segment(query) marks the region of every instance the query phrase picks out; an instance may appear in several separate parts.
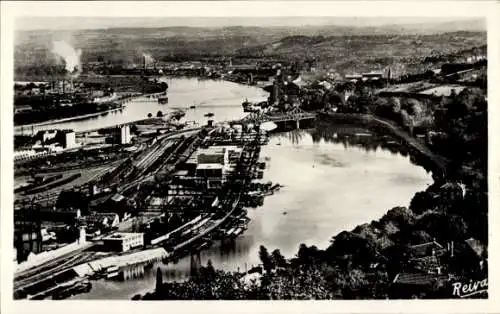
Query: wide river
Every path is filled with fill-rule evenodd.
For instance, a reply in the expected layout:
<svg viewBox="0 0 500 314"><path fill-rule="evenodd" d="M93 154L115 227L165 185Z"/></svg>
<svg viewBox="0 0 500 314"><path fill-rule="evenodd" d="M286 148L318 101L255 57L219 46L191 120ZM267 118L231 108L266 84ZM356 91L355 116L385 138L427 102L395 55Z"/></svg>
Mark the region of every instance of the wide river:
<svg viewBox="0 0 500 314"><path fill-rule="evenodd" d="M258 251L261 244L271 251L278 248L285 257L295 256L301 243L325 248L333 236L344 230L351 230L358 225L378 219L391 208L397 206L407 206L415 193L424 189L432 182L431 175L422 168L411 163L409 157L398 153L398 144L390 150L380 148L380 143L391 142L387 137L349 126L329 126L321 125L311 130L300 130L272 136L269 144L262 149L261 158L266 159L267 167L264 173L264 180L286 185L280 191L266 198L263 206L248 210L251 221L246 232L231 243L222 245L218 243L201 253L201 261L204 265L210 259L215 267L231 271L243 270L259 263ZM241 117L241 101L246 97L257 100L266 97L265 93L251 87L241 86L226 82L202 81L187 79L178 79L169 81L169 107L186 106L194 103L199 106L196 110L209 108L218 120ZM154 289L157 265L143 277L123 282L101 280L93 281L92 292L71 297L73 299L129 299L137 294L142 294ZM190 259L185 257L176 264L160 265L167 280L183 280L189 275ZM130 113L135 112L142 116L159 108L157 104L146 109L132 108L141 104L129 105L126 110Z"/></svg>
<svg viewBox="0 0 500 314"><path fill-rule="evenodd" d="M268 93L259 88L223 81L191 79L185 78L173 79L161 78L169 84L168 95L169 103L163 105L154 99L128 102L124 109L103 114L90 118L54 123L45 123L41 125L15 127L16 132L30 133L50 129L72 129L77 132L107 127L139 120L146 119L150 112L155 117L158 111L167 112L179 109L186 111L185 120L205 124L208 119L219 121L243 117L245 115L242 110L241 104L246 98L250 101L261 101L267 99ZM204 116L208 113L214 113L211 119ZM196 105L195 109L189 108Z"/></svg>

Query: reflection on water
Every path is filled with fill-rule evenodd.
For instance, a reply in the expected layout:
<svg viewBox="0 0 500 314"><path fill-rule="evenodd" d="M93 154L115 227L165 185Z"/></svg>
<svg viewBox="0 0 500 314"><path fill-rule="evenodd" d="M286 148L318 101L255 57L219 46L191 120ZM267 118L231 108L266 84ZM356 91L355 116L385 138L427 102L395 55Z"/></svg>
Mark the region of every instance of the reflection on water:
<svg viewBox="0 0 500 314"><path fill-rule="evenodd" d="M208 118L203 116L209 112L215 113L214 120L221 121L245 116L241 109L241 103L246 99L257 102L268 97L266 92L256 87L240 85L232 82L207 80L201 80L194 78L177 78L171 79L163 78L169 85L168 95L169 103L165 105L158 103L157 99L151 99L147 101L130 101L124 109L105 113L92 117L63 122L31 127L16 127L16 130L23 130L27 132L51 129L72 129L76 131L82 131L102 128L147 118L148 112L155 116L159 110L164 113L179 109L186 110L185 120L190 121L195 121L201 124L206 124ZM194 105L196 109L189 109Z"/></svg>
<svg viewBox="0 0 500 314"><path fill-rule="evenodd" d="M250 221L247 231L234 241L217 242L214 246L201 252L201 263L206 264L210 258L215 267L230 271L244 270L259 263L258 252L260 244L266 246L271 251L278 247L284 256L291 257L296 253L300 244L315 245L321 248L326 247L333 236L344 230L351 230L358 225L380 218L387 210L396 206L407 206L415 192L425 189L432 181L430 176L423 168L415 166L410 162L407 148L394 138L352 126L333 126L319 123L315 129L295 131L273 135L268 145L263 147L261 155L267 164L263 180L286 185L280 191L266 198L262 207L248 210ZM144 277L123 283L99 281L95 283L90 293L73 297L80 299L129 299L137 293L143 293L154 289L156 265ZM167 280L184 280L189 276L190 257L179 260L178 264L160 265Z"/></svg>

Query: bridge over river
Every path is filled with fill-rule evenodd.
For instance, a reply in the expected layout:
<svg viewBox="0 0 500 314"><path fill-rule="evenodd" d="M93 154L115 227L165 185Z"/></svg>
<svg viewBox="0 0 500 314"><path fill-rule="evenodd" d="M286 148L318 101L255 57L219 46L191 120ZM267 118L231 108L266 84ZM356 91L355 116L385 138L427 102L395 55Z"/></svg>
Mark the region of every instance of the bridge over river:
<svg viewBox="0 0 500 314"><path fill-rule="evenodd" d="M300 121L311 121L316 118L316 114L314 113L304 111L297 107L286 111L275 110L271 110L254 112L242 118L239 122L246 123L261 124L267 122L273 122L280 126L284 126L294 122L294 128L300 128Z"/></svg>

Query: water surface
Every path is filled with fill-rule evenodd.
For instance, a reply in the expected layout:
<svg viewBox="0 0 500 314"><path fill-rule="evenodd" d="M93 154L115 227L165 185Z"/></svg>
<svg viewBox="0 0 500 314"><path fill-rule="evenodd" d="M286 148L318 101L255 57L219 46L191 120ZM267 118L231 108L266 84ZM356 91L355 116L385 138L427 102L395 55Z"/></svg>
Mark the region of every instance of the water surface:
<svg viewBox="0 0 500 314"><path fill-rule="evenodd" d="M185 120L194 121L205 125L208 119L205 114L214 112L214 117L210 118L216 121L221 121L243 117L241 103L246 99L253 101L261 101L266 99L268 94L260 88L242 85L225 81L204 80L193 78L177 78L171 79L163 78L169 85L168 95L169 103L162 105L155 98L148 101L130 101L124 109L85 119L61 122L31 127L25 126L21 128L20 126L14 127L18 132L22 129L24 133L34 131L35 133L41 130L54 129L72 129L77 132L113 126L118 124L131 122L147 118L149 112L155 117L158 111L165 113L178 109L185 110L186 114ZM197 109L188 109L194 105Z"/></svg>
<svg viewBox="0 0 500 314"><path fill-rule="evenodd" d="M285 257L294 257L301 243L325 248L333 236L344 230L351 230L358 225L378 219L390 209L396 206L408 206L415 192L425 189L432 181L430 174L422 168L411 163L409 157L396 152L404 147L387 136L381 136L359 128L322 125L313 130L297 131L274 135L267 146L263 147L261 156L268 161L263 180L286 185L280 191L266 198L262 207L248 210L251 221L246 232L234 241L217 244L201 253L201 261L204 265L210 259L215 267L230 271L243 270L259 263L258 253L260 245L264 245L271 251L278 248ZM75 296L74 299L129 299L137 293L145 293L155 288L156 265L144 277L126 282L96 281L91 293ZM167 280L183 280L189 275L190 259L184 258L176 264L160 265ZM381 143L386 147L392 145L390 150L380 148Z"/></svg>

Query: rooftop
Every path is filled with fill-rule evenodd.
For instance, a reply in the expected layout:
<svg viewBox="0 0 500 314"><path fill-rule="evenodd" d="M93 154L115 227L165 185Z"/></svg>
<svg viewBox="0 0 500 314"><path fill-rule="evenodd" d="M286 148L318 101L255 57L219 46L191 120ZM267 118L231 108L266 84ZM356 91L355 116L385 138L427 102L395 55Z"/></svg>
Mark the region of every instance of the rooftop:
<svg viewBox="0 0 500 314"><path fill-rule="evenodd" d="M465 241L468 246L478 255L476 256L482 257L486 250L486 246L480 241L476 239L472 238L469 239Z"/></svg>
<svg viewBox="0 0 500 314"><path fill-rule="evenodd" d="M393 282L393 283L397 284L414 285L432 285L434 282L447 279L449 277L443 275L439 276L434 275L430 274L418 273L401 273L397 275L396 276Z"/></svg>
<svg viewBox="0 0 500 314"><path fill-rule="evenodd" d="M112 220L119 216L115 213L97 212L92 212L92 214L87 216L83 217L86 222L89 223L104 223L104 219L108 218L106 219Z"/></svg>
<svg viewBox="0 0 500 314"><path fill-rule="evenodd" d="M125 197L123 195L119 194L116 194L110 199L115 202L119 202L122 201Z"/></svg>
<svg viewBox="0 0 500 314"><path fill-rule="evenodd" d="M197 169L207 170L218 169L223 169L224 167L224 165L216 163L202 163L197 165Z"/></svg>
<svg viewBox="0 0 500 314"><path fill-rule="evenodd" d="M443 249L443 246L438 243L434 241L433 241L425 243L411 246L412 253L416 255L416 257L421 257L425 256L430 255L432 250L439 250Z"/></svg>
<svg viewBox="0 0 500 314"><path fill-rule="evenodd" d="M111 240L124 239L137 236L139 235L141 236L144 234L142 233L134 233L116 232L118 233L113 233L113 234L103 238L103 240Z"/></svg>
<svg viewBox="0 0 500 314"><path fill-rule="evenodd" d="M200 154L224 154L226 150L226 148L222 146L211 146L207 148L202 148L198 149L197 153Z"/></svg>

